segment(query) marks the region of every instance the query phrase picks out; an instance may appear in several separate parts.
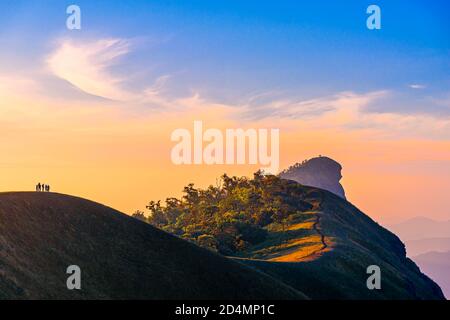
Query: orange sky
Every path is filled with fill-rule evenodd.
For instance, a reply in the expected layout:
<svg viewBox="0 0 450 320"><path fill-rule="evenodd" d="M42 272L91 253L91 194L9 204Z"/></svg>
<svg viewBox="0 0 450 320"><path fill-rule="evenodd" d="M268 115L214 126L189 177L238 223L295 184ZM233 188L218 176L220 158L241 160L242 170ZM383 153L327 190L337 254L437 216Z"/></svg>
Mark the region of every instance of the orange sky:
<svg viewBox="0 0 450 320"><path fill-rule="evenodd" d="M259 166L197 166L193 165L175 166L170 162L170 150L176 144L170 141L170 133L177 128L191 129L195 119L202 120L206 128L281 128L281 170L298 161L322 154L334 158L343 165L343 184L349 200L378 222L390 223L421 215L437 219L450 219L448 191L450 187L450 141L407 136L410 118L360 118L356 108L368 97L349 96L342 101L336 100L337 110L318 117L299 120L274 119L242 123L234 117L235 109L230 106L211 103L196 96L178 102L185 109L162 112L134 113L135 108L104 102L69 102L51 100L33 92L31 85L25 97L19 89L13 90L4 86L0 90L1 97L0 104L0 144L2 148L0 167L0 191L32 190L37 182L50 183L54 191L81 196L106 204L127 213L144 208L147 202L171 196L179 196L183 186L192 181L201 187L213 184L222 173L248 175L257 170ZM372 125L363 129L350 127L354 121L364 121Z"/></svg>
<svg viewBox="0 0 450 320"><path fill-rule="evenodd" d="M202 121L205 129L280 129L280 171L297 162L321 155L331 157L343 165L343 184L348 200L377 221L387 224L418 216L450 220L450 109L447 7L412 4L408 7L408 24L394 15L388 14L381 30L367 30L364 9L358 19L352 21L362 7L349 4L324 11L320 5L295 5L286 10L273 11L270 4L260 4L251 10L245 5L230 4L219 10L215 1L202 3L201 9L191 5L160 5L151 1L83 4L82 28L78 30L67 29L65 7L27 1L0 7L0 191L33 190L38 182L51 184L52 191L81 196L110 206L129 214L144 209L149 201L180 195L184 186L192 182L203 188L214 183L224 173L250 176L261 167L254 165L188 165L176 166L171 161L171 132L182 127L192 130L194 120ZM402 13L404 8L389 2L390 12Z"/></svg>

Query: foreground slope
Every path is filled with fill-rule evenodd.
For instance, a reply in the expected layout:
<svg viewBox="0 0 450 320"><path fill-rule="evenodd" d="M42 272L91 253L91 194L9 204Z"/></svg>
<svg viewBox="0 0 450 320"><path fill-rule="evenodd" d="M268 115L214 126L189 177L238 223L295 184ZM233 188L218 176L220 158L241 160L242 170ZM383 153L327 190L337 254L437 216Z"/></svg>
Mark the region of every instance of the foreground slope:
<svg viewBox="0 0 450 320"><path fill-rule="evenodd" d="M236 259L263 271L298 289L313 299L445 299L438 285L420 271L413 261L407 258L404 245L397 236L380 226L347 201L325 190L303 186L305 196L298 199L286 199L286 201L305 201L313 205L311 210L291 215L288 225L281 230L275 226L267 226L270 234L266 241L247 250ZM378 265L381 269L381 290L367 290L366 281L369 276L366 272L369 265ZM290 185L297 182L282 179L279 183Z"/></svg>
<svg viewBox="0 0 450 320"><path fill-rule="evenodd" d="M303 299L305 295L285 284L263 273L177 238L107 207L90 201L64 195L45 193L2 193L0 197L0 299L213 299ZM79 265L82 271L82 290L69 291L66 287L66 268L70 265Z"/></svg>

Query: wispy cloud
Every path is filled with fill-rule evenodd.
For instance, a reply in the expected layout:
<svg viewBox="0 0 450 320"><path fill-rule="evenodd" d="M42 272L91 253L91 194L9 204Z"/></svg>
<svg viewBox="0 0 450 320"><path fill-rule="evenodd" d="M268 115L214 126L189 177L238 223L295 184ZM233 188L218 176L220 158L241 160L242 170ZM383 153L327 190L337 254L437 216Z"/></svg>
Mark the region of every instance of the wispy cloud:
<svg viewBox="0 0 450 320"><path fill-rule="evenodd" d="M437 117L432 114L416 113L408 114L392 112L371 112L368 107L377 103L383 103L384 99L391 97L394 93L386 90L363 93L343 92L334 95L304 100L278 99L257 104L255 99L249 99L249 103L243 105L243 112L234 117L243 117L250 121L275 122L288 128L300 128L305 131L315 132L325 130L332 132L367 132L371 138L393 139L409 137L413 138L450 139L450 117Z"/></svg>
<svg viewBox="0 0 450 320"><path fill-rule="evenodd" d="M383 105L383 99L395 96L395 92L384 90L361 93L349 91L308 99L292 98L292 96L278 91L271 91L253 94L246 101L224 104L205 98L197 92L183 98L174 98L164 90L171 77L167 75L161 75L143 90L132 91L124 88L132 88L132 75L119 76L113 72L124 57L132 51L132 41L125 39L112 39L78 42L63 39L47 59L48 67L54 75L70 83L88 94L123 102L128 106L134 105L144 106L148 109L161 111L201 113L208 111L215 112L219 110L231 120L250 122L277 122L287 126L299 126L308 130L371 131L375 136L382 137L411 136L443 139L450 137L450 119L446 117L436 118L433 114L397 113L393 107L383 111L373 111L370 106ZM410 89L425 89L425 84L409 84Z"/></svg>
<svg viewBox="0 0 450 320"><path fill-rule="evenodd" d="M412 89L425 89L426 87L426 85L420 84L409 84L408 87Z"/></svg>
<svg viewBox="0 0 450 320"><path fill-rule="evenodd" d="M125 103L129 106L134 105L145 106L153 110L167 110L179 107L179 101L172 99L169 95L164 94L166 85L171 75L159 75L153 83L149 83L147 87L141 90L133 90L133 75L129 74L117 75L112 70L121 64L121 59L130 54L134 45L132 40L115 38L90 41L77 42L65 39L58 42L56 49L50 54L47 60L47 64L52 74L70 83L87 94ZM135 87L142 87L141 83Z"/></svg>
<svg viewBox="0 0 450 320"><path fill-rule="evenodd" d="M132 99L133 95L120 87L124 79L112 73L110 68L116 65L119 59L130 52L131 43L129 40L112 38L93 41L74 42L76 41L64 39L59 42L57 47L50 55L47 60L48 67L53 74L62 79L67 81L81 90L89 94L109 99L122 101Z"/></svg>
<svg viewBox="0 0 450 320"><path fill-rule="evenodd" d="M362 108L368 105L374 101L388 95L387 91L379 91L363 94L359 94L352 92L343 92L333 95L304 100L298 99L278 99L266 101L262 103L258 103L253 97L247 103L242 105L244 116L250 119L256 120L270 117L274 118L289 118L293 119L300 118L313 118L331 112L355 107Z"/></svg>

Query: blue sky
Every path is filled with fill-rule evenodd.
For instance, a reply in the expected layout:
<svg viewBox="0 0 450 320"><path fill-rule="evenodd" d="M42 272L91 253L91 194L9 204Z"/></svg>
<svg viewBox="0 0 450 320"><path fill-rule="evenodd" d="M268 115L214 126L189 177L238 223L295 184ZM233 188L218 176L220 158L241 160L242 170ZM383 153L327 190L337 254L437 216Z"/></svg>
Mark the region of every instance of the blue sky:
<svg viewBox="0 0 450 320"><path fill-rule="evenodd" d="M112 66L110 71L119 74L133 75L122 85L135 89L149 85L162 76L170 76L164 88L172 96L185 96L194 91L211 100L240 105L255 96L264 93L266 99L312 99L347 91L360 92L390 91L382 102L367 107L372 112L427 113L439 116L449 115L450 25L448 1L314 1L74 1L7 1L0 3L0 70L30 70L39 66L52 49L57 39L66 38L87 41L103 38L132 39L137 45L117 64ZM82 31L65 30L65 8L72 3L79 5L82 11ZM373 3L379 5L382 11L382 29L374 31L366 29L366 7Z"/></svg>

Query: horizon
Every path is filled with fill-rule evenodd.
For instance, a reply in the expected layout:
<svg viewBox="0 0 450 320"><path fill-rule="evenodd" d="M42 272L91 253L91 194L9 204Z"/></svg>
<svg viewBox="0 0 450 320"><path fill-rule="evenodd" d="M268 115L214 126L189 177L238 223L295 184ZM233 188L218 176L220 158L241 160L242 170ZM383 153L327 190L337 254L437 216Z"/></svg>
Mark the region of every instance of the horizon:
<svg viewBox="0 0 450 320"><path fill-rule="evenodd" d="M327 156L342 164L342 184L349 201L374 220L387 225L423 216L440 222L450 220L450 59L450 22L447 18L450 5L447 1L375 1L383 9L381 30L368 30L366 25L368 1L348 1L344 4L319 1L308 4L294 2L217 1L213 3L173 1L137 1L126 3L76 1L81 10L81 30L67 30L66 25L68 2L20 0L0 3L0 106L0 139L3 151L0 163L0 190L32 190L38 181L51 185L53 191L94 200L128 214L144 209L149 201L180 196L184 186L192 182L202 188L213 185L221 175L250 176L260 168L259 164L227 165L175 165L171 160L171 133L179 129L192 129L195 121L202 120L206 129L280 129L279 172L298 162L321 155Z"/></svg>

